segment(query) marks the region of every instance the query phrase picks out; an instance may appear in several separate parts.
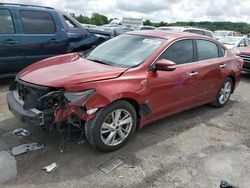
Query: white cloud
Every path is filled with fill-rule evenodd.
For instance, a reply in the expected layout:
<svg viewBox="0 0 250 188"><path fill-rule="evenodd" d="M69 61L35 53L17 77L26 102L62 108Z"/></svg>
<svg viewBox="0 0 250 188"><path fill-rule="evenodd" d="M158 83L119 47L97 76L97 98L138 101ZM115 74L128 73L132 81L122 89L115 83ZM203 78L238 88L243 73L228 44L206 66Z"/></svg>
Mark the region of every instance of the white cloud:
<svg viewBox="0 0 250 188"><path fill-rule="evenodd" d="M145 19L150 19L154 21L176 22L177 21L217 21L250 22L250 1L248 0L234 1L236 0L202 0L204 1L196 0L153 0L142 0L138 1L132 0L76 0L72 1L64 0L45 0L41 1L35 0L2 0L2 2L15 3L21 3L41 5L49 6L69 12L73 12L77 14L81 13L87 15L91 15L94 11L108 16L109 18L114 17L137 17Z"/></svg>

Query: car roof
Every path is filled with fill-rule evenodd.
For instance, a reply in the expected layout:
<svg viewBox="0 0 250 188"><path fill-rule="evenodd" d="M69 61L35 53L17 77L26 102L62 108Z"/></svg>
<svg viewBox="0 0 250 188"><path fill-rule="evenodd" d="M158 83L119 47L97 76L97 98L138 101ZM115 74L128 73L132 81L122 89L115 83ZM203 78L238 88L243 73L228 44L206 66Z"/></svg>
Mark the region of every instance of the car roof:
<svg viewBox="0 0 250 188"><path fill-rule="evenodd" d="M144 26L140 26L142 27L155 28L156 28L156 27L148 25L142 25Z"/></svg>
<svg viewBox="0 0 250 188"><path fill-rule="evenodd" d="M0 6L12 7L23 8L32 8L37 9L41 9L45 10L43 9L55 10L54 8L45 6L33 5L29 4L25 4L11 3L0 3Z"/></svg>
<svg viewBox="0 0 250 188"><path fill-rule="evenodd" d="M216 30L213 32L234 32L236 31L226 30Z"/></svg>
<svg viewBox="0 0 250 188"><path fill-rule="evenodd" d="M129 32L126 34L139 35L153 37L164 38L162 39L176 38L193 37L195 37L211 39L211 38L206 36L193 33L183 32L176 32L165 30L138 30L140 31L135 31Z"/></svg>
<svg viewBox="0 0 250 188"><path fill-rule="evenodd" d="M243 36L227 36L223 38L233 38L238 39L247 38Z"/></svg>
<svg viewBox="0 0 250 188"><path fill-rule="evenodd" d="M159 29L163 28L178 29L184 30L189 29L193 29L198 30L212 32L210 30L203 28L199 28L187 26L162 26L164 27L159 27Z"/></svg>

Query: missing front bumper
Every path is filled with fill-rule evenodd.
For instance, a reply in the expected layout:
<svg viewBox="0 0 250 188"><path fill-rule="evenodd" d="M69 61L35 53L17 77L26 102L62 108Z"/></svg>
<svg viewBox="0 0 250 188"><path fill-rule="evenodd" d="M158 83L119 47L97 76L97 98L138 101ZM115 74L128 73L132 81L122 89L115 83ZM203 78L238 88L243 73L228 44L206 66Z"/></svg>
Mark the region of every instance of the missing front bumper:
<svg viewBox="0 0 250 188"><path fill-rule="evenodd" d="M16 91L12 91L7 94L7 101L9 108L10 111L19 119L23 122L27 123L31 123L37 125L44 125L45 123L45 115L43 112L36 109L24 109L23 106L24 102L23 101L19 99L18 94Z"/></svg>

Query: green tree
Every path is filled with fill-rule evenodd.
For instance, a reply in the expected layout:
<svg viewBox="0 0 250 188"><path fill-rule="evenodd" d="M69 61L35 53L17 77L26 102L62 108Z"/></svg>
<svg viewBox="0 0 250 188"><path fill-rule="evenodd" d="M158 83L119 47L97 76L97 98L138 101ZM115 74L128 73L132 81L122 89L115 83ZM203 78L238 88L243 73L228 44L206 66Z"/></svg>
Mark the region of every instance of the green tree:
<svg viewBox="0 0 250 188"><path fill-rule="evenodd" d="M102 25L110 23L109 22L107 17L103 15L97 13L93 13L91 19L93 24L94 23L96 25Z"/></svg>
<svg viewBox="0 0 250 188"><path fill-rule="evenodd" d="M150 20L148 19L144 21L143 24L143 25L147 25L152 26L152 24Z"/></svg>

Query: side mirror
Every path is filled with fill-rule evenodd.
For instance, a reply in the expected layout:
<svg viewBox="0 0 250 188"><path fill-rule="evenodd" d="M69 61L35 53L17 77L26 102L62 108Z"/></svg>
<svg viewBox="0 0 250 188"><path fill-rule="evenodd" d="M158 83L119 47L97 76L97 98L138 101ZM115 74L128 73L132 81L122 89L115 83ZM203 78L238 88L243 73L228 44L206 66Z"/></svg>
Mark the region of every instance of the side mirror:
<svg viewBox="0 0 250 188"><path fill-rule="evenodd" d="M160 60L155 63L155 70L168 71L174 71L176 68L176 63L173 62L169 60L163 59Z"/></svg>

